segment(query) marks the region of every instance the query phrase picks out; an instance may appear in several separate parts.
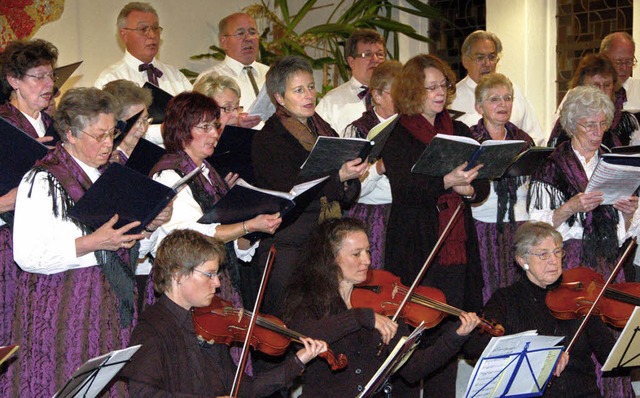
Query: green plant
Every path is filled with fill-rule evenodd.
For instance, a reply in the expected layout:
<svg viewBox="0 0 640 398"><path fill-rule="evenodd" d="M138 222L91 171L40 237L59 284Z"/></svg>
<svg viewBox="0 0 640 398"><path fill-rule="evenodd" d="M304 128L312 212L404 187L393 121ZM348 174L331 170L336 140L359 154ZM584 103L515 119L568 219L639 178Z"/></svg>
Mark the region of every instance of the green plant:
<svg viewBox="0 0 640 398"><path fill-rule="evenodd" d="M288 0L274 0L274 7L270 7L265 1L247 7L243 10L252 16L262 26L267 26L261 35L260 46L260 58L263 63L269 64L277 57L284 55L300 55L309 60L313 68L323 70L323 93L339 83L339 79L346 81L349 77L348 67L342 55L344 42L353 30L360 28L372 28L380 30L387 42L391 57L397 60L399 52L398 39L400 34L424 42L431 42L428 38L418 33L412 26L401 23L394 19L394 14L403 12L430 19L442 19L440 13L434 8L419 0L405 0L410 7L399 6L390 0L351 0L350 6L348 0L341 0L336 4L316 6L318 0L307 0L295 14L291 14ZM325 7L334 7L325 23L313 26L300 33L297 32L301 21L313 18L313 12ZM224 59L224 50L212 44L208 53L194 55L190 58L196 60L210 58L220 60ZM183 70L188 77L198 75L188 70ZM279 10L279 16L271 8Z"/></svg>

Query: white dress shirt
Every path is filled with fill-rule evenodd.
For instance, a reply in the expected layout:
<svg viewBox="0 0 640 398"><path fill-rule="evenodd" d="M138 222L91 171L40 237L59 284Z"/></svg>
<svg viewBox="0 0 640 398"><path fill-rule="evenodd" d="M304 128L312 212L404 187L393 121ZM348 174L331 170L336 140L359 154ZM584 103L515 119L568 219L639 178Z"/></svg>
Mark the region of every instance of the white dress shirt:
<svg viewBox="0 0 640 398"><path fill-rule="evenodd" d="M345 128L354 121L360 118L366 110L365 98L359 100L358 95L362 90L363 84L353 77L348 81L330 91L321 99L316 108L316 112L326 121L330 124L333 129L342 137L344 133Z"/></svg>
<svg viewBox="0 0 640 398"><path fill-rule="evenodd" d="M16 203L13 236L14 259L21 269L28 272L43 274L53 274L69 270L94 266L98 264L95 254L91 252L80 257L76 256L76 239L83 236L83 232L71 221L62 219L61 215L55 216L52 210L52 200L56 201L58 209L63 208L62 198L59 190L51 191L47 172L38 172L33 179L33 186L30 178L23 178L19 186ZM161 232L156 230L150 239L144 239L140 241L140 258L149 253ZM100 175L97 169L87 165L74 158L78 164L94 183Z"/></svg>
<svg viewBox="0 0 640 398"><path fill-rule="evenodd" d="M515 84L513 84L514 94L514 99L510 121L532 137L536 145L545 147L548 136L542 130L532 105L524 96L520 88ZM464 79L457 83L455 99L448 108L466 113L456 120L458 120L471 127L477 124L481 116L475 109L475 90L477 83L467 75Z"/></svg>
<svg viewBox="0 0 640 398"><path fill-rule="evenodd" d="M171 219L161 227L168 233L176 229L189 229L197 231L208 236L214 237L219 223L203 224L196 221L203 216L201 206L197 203L189 186L187 184L178 194L174 200L173 205L173 211ZM152 176L154 180L159 182L166 186L171 187L181 178L178 173L173 170L164 170ZM260 242L257 242L247 250L238 249L237 240L234 240L234 246L236 254L239 259L247 262L251 260ZM208 176L209 170L205 166L201 174L210 182ZM160 245L161 239L158 239L156 244Z"/></svg>
<svg viewBox="0 0 640 398"><path fill-rule="evenodd" d="M623 104L623 109L632 112L640 112L640 79L629 77L623 85L625 89L627 97L627 101Z"/></svg>
<svg viewBox="0 0 640 398"><path fill-rule="evenodd" d="M380 205L392 203L392 196L389 179L385 174L378 174L375 162L374 163L369 166L367 176L361 183L361 189L358 203L370 205ZM374 112L381 124L390 118L383 118L376 112L374 107ZM395 117L395 114L389 117Z"/></svg>

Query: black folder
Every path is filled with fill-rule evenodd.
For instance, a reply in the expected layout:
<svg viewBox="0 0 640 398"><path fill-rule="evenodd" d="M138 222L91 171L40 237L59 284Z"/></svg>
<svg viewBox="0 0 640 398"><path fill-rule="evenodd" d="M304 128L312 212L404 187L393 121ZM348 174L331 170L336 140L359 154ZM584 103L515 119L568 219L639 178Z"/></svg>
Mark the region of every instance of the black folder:
<svg viewBox="0 0 640 398"><path fill-rule="evenodd" d="M158 87L148 82L147 82L142 86L150 90L153 98L152 103L148 110L150 117L153 118L153 124L161 124L163 121L166 113L166 109L169 102L173 97L172 95Z"/></svg>
<svg viewBox="0 0 640 398"><path fill-rule="evenodd" d="M225 126L214 153L207 160L223 178L230 172L238 173L241 178L250 183L254 183L251 152L253 137L257 130L235 126Z"/></svg>
<svg viewBox="0 0 640 398"><path fill-rule="evenodd" d="M140 117L144 110L140 111L125 121L119 120L116 126L120 132L117 136L114 137L113 148L116 149L131 130L136 123Z"/></svg>
<svg viewBox="0 0 640 398"><path fill-rule="evenodd" d="M515 177L532 175L537 169L549 156L556 148L542 147L532 147L527 150L516 157L513 162L504 173L502 177Z"/></svg>
<svg viewBox="0 0 640 398"><path fill-rule="evenodd" d="M319 136L311 152L301 167L300 177L305 180L325 176L339 170L345 162L358 158L364 161L374 147L374 142L365 139Z"/></svg>
<svg viewBox="0 0 640 398"><path fill-rule="evenodd" d="M58 78L54 85L58 91L64 84L72 75L82 63L84 61L79 61L77 62L55 68L54 72Z"/></svg>
<svg viewBox="0 0 640 398"><path fill-rule="evenodd" d="M412 168L411 172L435 176L444 176L464 162L468 162L467 170L479 164L485 165L479 171L478 178L486 178L493 179L500 178L508 167L527 144L526 142L518 140L508 141L486 141L482 144L468 137L437 134L424 151Z"/></svg>
<svg viewBox="0 0 640 398"><path fill-rule="evenodd" d="M372 163L376 161L380 156L383 149L388 139L395 127L399 121L399 116L396 116L394 120L389 123L386 127L371 139L374 143L374 145L369 154L369 162Z"/></svg>
<svg viewBox="0 0 640 398"><path fill-rule="evenodd" d="M47 147L34 139L26 133L16 127L0 116L0 196L4 195L12 189L17 187L25 174L32 168L36 161L44 157L48 151Z"/></svg>
<svg viewBox="0 0 640 398"><path fill-rule="evenodd" d="M632 146L623 146L615 147L611 148L611 152L617 154L636 154L640 153L640 147L639 145L636 145Z"/></svg>
<svg viewBox="0 0 640 398"><path fill-rule="evenodd" d="M141 138L136 145L125 165L125 166L134 170L143 175L147 176L155 165L166 152L166 150L158 146L143 138Z"/></svg>
<svg viewBox="0 0 640 398"><path fill-rule="evenodd" d="M112 163L107 169L87 191L84 195L69 211L69 215L73 218L94 229L98 228L116 214L120 217L114 228L119 228L133 221L140 221L141 223L138 227L131 229L129 233L138 233L152 221L168 204L177 195L173 189L155 181L148 177L117 163Z"/></svg>

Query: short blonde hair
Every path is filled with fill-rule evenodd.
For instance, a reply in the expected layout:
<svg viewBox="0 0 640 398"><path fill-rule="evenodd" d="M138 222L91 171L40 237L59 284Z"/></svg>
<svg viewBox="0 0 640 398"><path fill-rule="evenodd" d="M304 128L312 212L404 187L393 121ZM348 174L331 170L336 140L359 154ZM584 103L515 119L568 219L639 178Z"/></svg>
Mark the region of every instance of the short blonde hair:
<svg viewBox="0 0 640 398"><path fill-rule="evenodd" d="M216 94L220 94L226 89L228 89L235 93L240 99L241 95L241 90L237 83L231 78L227 76L221 76L214 74L207 74L196 82L193 87L193 91L201 93L212 98Z"/></svg>

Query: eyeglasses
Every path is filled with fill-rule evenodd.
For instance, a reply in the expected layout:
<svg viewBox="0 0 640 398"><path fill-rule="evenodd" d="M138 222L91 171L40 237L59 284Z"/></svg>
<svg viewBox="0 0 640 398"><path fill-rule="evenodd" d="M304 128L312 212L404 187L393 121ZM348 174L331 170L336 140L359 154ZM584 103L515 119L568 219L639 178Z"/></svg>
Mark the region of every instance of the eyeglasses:
<svg viewBox="0 0 640 398"><path fill-rule="evenodd" d="M600 131L605 131L609 128L609 124L604 121L599 123L593 122L585 124L584 124L577 122L577 125L581 126L586 132L591 133L597 131L598 128L600 128Z"/></svg>
<svg viewBox="0 0 640 398"><path fill-rule="evenodd" d="M538 253L528 252L528 254L533 255L539 258L540 260L545 261L550 259L552 254L557 258L562 258L565 256L565 252L562 248L558 248L552 251L545 251Z"/></svg>
<svg viewBox="0 0 640 398"><path fill-rule="evenodd" d="M496 54L477 54L477 55L467 57L469 58L477 64L481 65L482 64L486 61L487 61L491 64L496 64L498 63L500 59L498 55Z"/></svg>
<svg viewBox="0 0 640 398"><path fill-rule="evenodd" d="M160 26L156 25L151 26L147 25L148 26L143 26L135 28L122 28L125 30L135 31L139 34L147 37L152 30L155 34L160 34L163 30L164 29Z"/></svg>
<svg viewBox="0 0 640 398"><path fill-rule="evenodd" d="M197 125L193 127L203 130L205 132L210 132L214 130L218 130L221 126L221 123L216 121L217 122L209 123L204 123Z"/></svg>
<svg viewBox="0 0 640 398"><path fill-rule="evenodd" d="M384 52L378 52L374 53L369 51L365 52L359 53L354 56L354 58L360 58L369 60L370 59L374 57L375 57L380 60L385 60L386 58L386 53Z"/></svg>
<svg viewBox="0 0 640 398"><path fill-rule="evenodd" d="M253 38L257 37L259 36L259 32L255 29L250 29L248 30L241 30L234 34L226 34L222 36L227 37L234 37L238 39Z"/></svg>
<svg viewBox="0 0 640 398"><path fill-rule="evenodd" d="M135 128L142 128L147 127L153 122L153 118L152 117L148 117L146 118L142 118L138 119L134 125Z"/></svg>
<svg viewBox="0 0 640 398"><path fill-rule="evenodd" d="M497 105L503 101L507 103L509 103L513 101L513 96L508 94L502 96L496 95L485 99L489 102L493 105Z"/></svg>
<svg viewBox="0 0 640 398"><path fill-rule="evenodd" d="M439 84L435 84L428 86L425 87L426 91L430 93L434 92L439 88L446 92L448 90L452 87L452 83L448 81L444 81L446 82Z"/></svg>
<svg viewBox="0 0 640 398"><path fill-rule="evenodd" d="M37 74L29 74L25 73L25 76L28 76L40 81L44 80L45 78L49 78L54 82L58 81L58 77L56 73L52 71L52 72L41 73Z"/></svg>
<svg viewBox="0 0 640 398"><path fill-rule="evenodd" d="M199 270L194 268L193 271L195 271L206 276L208 278L212 280L219 276L219 272L217 271L210 273L202 271Z"/></svg>
<svg viewBox="0 0 640 398"><path fill-rule="evenodd" d="M226 113L232 113L237 111L238 113L242 113L244 109L244 107L242 106L227 106L223 107L220 107L222 111L223 111Z"/></svg>
<svg viewBox="0 0 640 398"><path fill-rule="evenodd" d="M615 65L619 68L624 66L625 67L634 67L636 66L638 62L636 58L634 56L633 59L622 60L618 60L614 61Z"/></svg>
<svg viewBox="0 0 640 398"><path fill-rule="evenodd" d="M97 136L95 136L83 130L79 131L89 136L95 140L99 143L105 142L104 141L108 138L113 139L121 134L120 130L116 128L114 128L101 134Z"/></svg>

